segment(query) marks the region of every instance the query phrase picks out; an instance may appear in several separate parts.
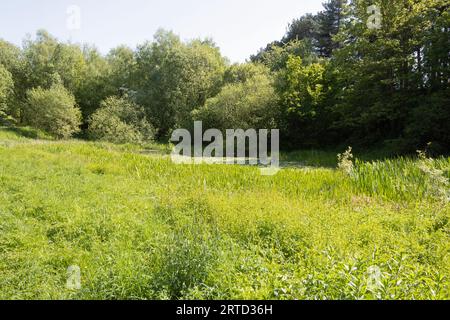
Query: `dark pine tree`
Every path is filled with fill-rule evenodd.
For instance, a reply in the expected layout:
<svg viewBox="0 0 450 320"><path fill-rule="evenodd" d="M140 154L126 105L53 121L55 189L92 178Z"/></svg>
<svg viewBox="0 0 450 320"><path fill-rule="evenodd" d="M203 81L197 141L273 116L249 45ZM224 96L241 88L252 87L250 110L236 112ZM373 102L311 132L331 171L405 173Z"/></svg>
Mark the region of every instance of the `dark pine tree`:
<svg viewBox="0 0 450 320"><path fill-rule="evenodd" d="M344 12L347 1L343 0L330 0L323 4L325 10L320 12L317 16L317 31L316 38L318 50L319 55L323 57L331 57L332 53L335 49L339 47L339 44L333 40L333 37L339 33L344 17Z"/></svg>

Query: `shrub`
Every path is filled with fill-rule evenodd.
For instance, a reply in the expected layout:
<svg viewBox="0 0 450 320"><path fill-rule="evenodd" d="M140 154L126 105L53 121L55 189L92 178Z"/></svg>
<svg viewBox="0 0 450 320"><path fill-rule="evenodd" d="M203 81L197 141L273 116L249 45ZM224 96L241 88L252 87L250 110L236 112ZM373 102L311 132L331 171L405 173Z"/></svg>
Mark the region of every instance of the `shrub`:
<svg viewBox="0 0 450 320"><path fill-rule="evenodd" d="M130 100L127 96L123 97L110 97L103 101L100 108L91 116L89 123L89 135L91 139L100 140L116 143L141 143L145 141L152 140L154 135L154 129L150 123L146 120L143 108Z"/></svg>
<svg viewBox="0 0 450 320"><path fill-rule="evenodd" d="M212 128L224 129L274 128L278 114L278 103L272 80L267 73L260 72L246 76L238 75L227 75L235 81L224 86L221 92L215 97L207 100L205 106L192 112L194 119L203 121L205 127ZM243 82L238 81L243 77Z"/></svg>
<svg viewBox="0 0 450 320"><path fill-rule="evenodd" d="M59 138L67 138L80 131L81 117L81 112L76 106L76 102L74 96L60 84L54 84L50 89L36 88L32 89L27 92L27 104L24 110L24 116L25 122L35 128L43 130Z"/></svg>

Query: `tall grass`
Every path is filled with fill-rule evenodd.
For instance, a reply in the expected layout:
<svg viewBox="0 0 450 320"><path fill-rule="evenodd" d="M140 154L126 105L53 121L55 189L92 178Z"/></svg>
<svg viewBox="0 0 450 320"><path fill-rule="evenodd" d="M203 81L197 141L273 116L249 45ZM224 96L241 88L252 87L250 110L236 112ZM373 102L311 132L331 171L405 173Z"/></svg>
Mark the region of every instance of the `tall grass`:
<svg viewBox="0 0 450 320"><path fill-rule="evenodd" d="M0 141L8 140L8 144L0 144L0 298L11 299L244 299L450 299L450 205L436 196L432 177L437 171L420 170L420 161L406 158L368 163L357 161L351 175L330 168L285 169L273 177L261 176L258 168L221 165L174 165L167 156L140 154L135 146L121 146L77 141L42 143L0 130ZM77 291L66 289L66 270L71 264L81 267L82 289ZM441 170L448 179L448 159L433 160L433 168Z"/></svg>
<svg viewBox="0 0 450 320"><path fill-rule="evenodd" d="M443 158L425 161L422 159L414 159L401 157L393 160L377 161L368 163L357 160L353 172L352 180L358 189L370 195L382 196L387 199L400 200L409 200L429 198L440 198L448 201L448 197L450 173L450 158ZM432 175L433 170L440 170L437 174Z"/></svg>

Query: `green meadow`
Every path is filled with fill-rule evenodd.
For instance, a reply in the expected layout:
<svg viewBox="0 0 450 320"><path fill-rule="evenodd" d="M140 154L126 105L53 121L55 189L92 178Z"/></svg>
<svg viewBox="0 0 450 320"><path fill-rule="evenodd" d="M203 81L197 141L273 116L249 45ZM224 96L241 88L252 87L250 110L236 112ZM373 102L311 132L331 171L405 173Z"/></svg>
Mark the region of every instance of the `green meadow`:
<svg viewBox="0 0 450 320"><path fill-rule="evenodd" d="M160 152L144 154L138 146L87 142L74 140L56 141L34 130L1 128L0 133L0 299L450 299L450 219L449 192L450 158L429 159L425 156L377 161L363 161L363 155L338 169L337 155L318 152L296 152L292 157L309 166L285 168L275 176L261 176L258 168L247 166L213 165L177 165L172 163L165 146L152 146ZM74 265L81 268L81 287L78 291L66 288L67 268Z"/></svg>

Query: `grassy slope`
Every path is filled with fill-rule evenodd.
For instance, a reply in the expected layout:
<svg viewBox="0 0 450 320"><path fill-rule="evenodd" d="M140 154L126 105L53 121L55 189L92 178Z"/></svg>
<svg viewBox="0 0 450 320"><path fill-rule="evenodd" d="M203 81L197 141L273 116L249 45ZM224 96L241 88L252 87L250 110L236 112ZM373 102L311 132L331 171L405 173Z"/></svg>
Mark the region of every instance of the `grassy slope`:
<svg viewBox="0 0 450 320"><path fill-rule="evenodd" d="M23 133L0 129L0 298L12 299L25 298L63 299L226 298L332 299L375 298L450 298L449 284L450 270L450 209L448 203L425 196L421 180L409 180L411 192L404 191L405 168L415 164L406 161L397 174L391 165L360 169L358 181L332 169L284 170L274 177L263 177L255 167L173 165L167 157L138 155L132 148L72 141L60 142L24 138ZM66 270L69 265L80 265L82 272L82 290L73 292L65 288ZM388 177L398 176L398 188L392 186L380 191L386 178L379 169L391 168ZM439 166L449 165L449 159L442 159ZM381 271L380 281L371 280L377 273ZM368 181L369 170L374 178Z"/></svg>

